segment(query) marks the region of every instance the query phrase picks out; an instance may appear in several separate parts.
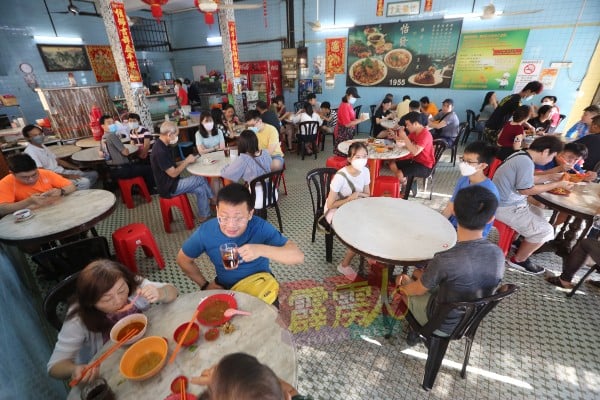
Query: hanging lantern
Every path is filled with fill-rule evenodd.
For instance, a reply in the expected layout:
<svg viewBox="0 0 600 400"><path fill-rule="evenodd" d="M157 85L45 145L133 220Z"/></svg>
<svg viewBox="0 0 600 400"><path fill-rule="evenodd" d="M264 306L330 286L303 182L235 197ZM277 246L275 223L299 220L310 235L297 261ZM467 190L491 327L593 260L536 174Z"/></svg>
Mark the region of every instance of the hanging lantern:
<svg viewBox="0 0 600 400"><path fill-rule="evenodd" d="M194 5L200 12L204 14L205 23L211 26L214 22L214 14L217 10L218 6L218 1L210 1L206 2L206 1L201 2L200 0L194 0Z"/></svg>
<svg viewBox="0 0 600 400"><path fill-rule="evenodd" d="M158 21L160 21L161 16L162 18L163 12L161 6L166 4L169 0L140 0L143 2L151 6L151 12L153 17Z"/></svg>

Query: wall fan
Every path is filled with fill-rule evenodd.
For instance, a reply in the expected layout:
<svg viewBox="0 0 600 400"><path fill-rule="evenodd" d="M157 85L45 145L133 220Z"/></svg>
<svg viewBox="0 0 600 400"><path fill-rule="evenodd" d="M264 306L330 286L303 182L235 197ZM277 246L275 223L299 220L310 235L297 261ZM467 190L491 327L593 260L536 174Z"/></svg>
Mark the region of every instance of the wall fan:
<svg viewBox="0 0 600 400"><path fill-rule="evenodd" d="M69 0L69 4L66 11L56 11L52 13L57 14L69 14L82 16L86 16L103 17L98 13L93 1L85 0L79 0L80 2L93 4L94 12L86 11L81 11L80 8L73 4L73 0Z"/></svg>

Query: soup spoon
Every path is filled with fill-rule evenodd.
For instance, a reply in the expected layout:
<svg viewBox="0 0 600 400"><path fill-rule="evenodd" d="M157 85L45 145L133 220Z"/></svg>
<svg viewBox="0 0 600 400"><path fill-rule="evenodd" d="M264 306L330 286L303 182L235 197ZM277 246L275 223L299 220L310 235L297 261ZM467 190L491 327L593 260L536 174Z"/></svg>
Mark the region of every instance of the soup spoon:
<svg viewBox="0 0 600 400"><path fill-rule="evenodd" d="M242 315L247 316L251 315L251 313L246 311L242 311L234 308L230 308L226 310L225 309L224 316L228 318L229 318L235 315Z"/></svg>
<svg viewBox="0 0 600 400"><path fill-rule="evenodd" d="M141 294L142 293L138 293L129 303L120 308L117 312L122 312L129 311L135 304L135 303Z"/></svg>

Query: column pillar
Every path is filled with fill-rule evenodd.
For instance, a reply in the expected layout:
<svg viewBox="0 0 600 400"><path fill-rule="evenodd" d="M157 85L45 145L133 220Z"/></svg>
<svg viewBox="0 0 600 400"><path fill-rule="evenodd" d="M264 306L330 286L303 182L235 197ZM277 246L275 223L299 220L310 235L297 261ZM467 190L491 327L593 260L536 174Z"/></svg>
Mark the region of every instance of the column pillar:
<svg viewBox="0 0 600 400"><path fill-rule="evenodd" d="M234 10L229 8L225 9L218 9L218 15L219 27L222 39L222 48L224 64L224 72L228 80L231 81L233 89L234 106L237 116L244 116L243 102L241 90L240 79L239 75L235 77L234 64L234 59L233 54L238 54L237 37L237 33L234 41L231 40L230 27L230 22L235 23ZM221 4L231 5L233 4L233 0L222 0Z"/></svg>

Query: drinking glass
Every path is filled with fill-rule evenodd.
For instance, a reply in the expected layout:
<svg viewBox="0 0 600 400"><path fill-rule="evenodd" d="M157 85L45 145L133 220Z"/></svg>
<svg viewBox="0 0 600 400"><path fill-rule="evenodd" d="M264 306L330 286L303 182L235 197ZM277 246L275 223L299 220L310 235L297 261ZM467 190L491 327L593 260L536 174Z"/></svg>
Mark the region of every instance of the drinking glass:
<svg viewBox="0 0 600 400"><path fill-rule="evenodd" d="M232 270L238 268L238 266L240 259L238 251L238 246L234 243L221 244L220 248L221 256L224 268L227 270Z"/></svg>
<svg viewBox="0 0 600 400"><path fill-rule="evenodd" d="M96 379L87 384L81 391L81 400L114 400L115 396L105 379L101 378L96 378Z"/></svg>

